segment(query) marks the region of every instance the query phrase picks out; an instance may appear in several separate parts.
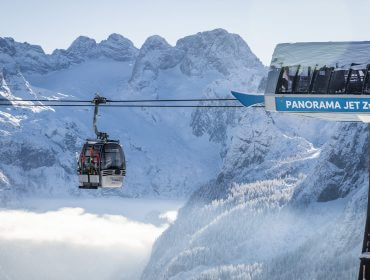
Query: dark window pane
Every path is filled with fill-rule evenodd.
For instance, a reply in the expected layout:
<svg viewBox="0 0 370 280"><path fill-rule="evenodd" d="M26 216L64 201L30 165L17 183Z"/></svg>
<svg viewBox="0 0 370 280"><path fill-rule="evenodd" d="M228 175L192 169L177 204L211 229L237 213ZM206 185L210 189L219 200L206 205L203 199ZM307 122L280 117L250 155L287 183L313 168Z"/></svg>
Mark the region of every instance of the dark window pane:
<svg viewBox="0 0 370 280"><path fill-rule="evenodd" d="M364 86L364 94L370 94L370 70L367 70L367 75Z"/></svg>
<svg viewBox="0 0 370 280"><path fill-rule="evenodd" d="M122 150L119 144L106 144L104 147L103 157L102 162L102 169L121 169L124 167L124 163Z"/></svg>
<svg viewBox="0 0 370 280"><path fill-rule="evenodd" d="M86 146L85 151L85 156L90 156L91 151L91 147L93 146Z"/></svg>
<svg viewBox="0 0 370 280"><path fill-rule="evenodd" d="M96 145L86 145L85 148L85 156L97 156L95 155L99 154L100 150L100 146Z"/></svg>
<svg viewBox="0 0 370 280"><path fill-rule="evenodd" d="M359 70L351 70L351 72L350 77L348 82L347 93L350 94L362 94L362 89L364 81L366 71L361 69Z"/></svg>
<svg viewBox="0 0 370 280"><path fill-rule="evenodd" d="M284 67L282 71L283 71L280 79L279 86L279 93L292 93L293 91L293 85L296 74L297 74L298 66L292 66L290 67Z"/></svg>
<svg viewBox="0 0 370 280"><path fill-rule="evenodd" d="M296 93L306 93L308 92L310 83L312 78L312 74L311 67L301 67L299 70L296 80L295 94Z"/></svg>
<svg viewBox="0 0 370 280"><path fill-rule="evenodd" d="M97 174L100 166L100 160L101 156L100 153L101 145L91 144L85 144L83 149L83 153L81 154L81 158L80 158L82 166L82 172L86 174L87 171L90 174Z"/></svg>
<svg viewBox="0 0 370 280"><path fill-rule="evenodd" d="M330 81L329 90L328 89L329 94L343 94L345 93L347 78L348 78L349 70L345 70L339 69L341 70L334 70Z"/></svg>
<svg viewBox="0 0 370 280"><path fill-rule="evenodd" d="M332 72L332 68L323 67L318 70L315 70L314 78L313 82L312 93L319 94L326 94L327 92L328 87L330 79L331 74Z"/></svg>

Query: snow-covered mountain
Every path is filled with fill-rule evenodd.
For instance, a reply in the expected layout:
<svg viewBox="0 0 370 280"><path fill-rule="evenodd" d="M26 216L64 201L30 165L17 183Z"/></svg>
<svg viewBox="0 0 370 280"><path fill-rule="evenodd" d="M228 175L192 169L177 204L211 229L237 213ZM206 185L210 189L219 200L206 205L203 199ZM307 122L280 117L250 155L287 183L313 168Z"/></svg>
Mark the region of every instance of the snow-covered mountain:
<svg viewBox="0 0 370 280"><path fill-rule="evenodd" d="M193 130L196 135L207 135L212 139L219 139L223 144L222 168L216 176L193 193L186 206L179 212L178 219L158 240L153 248L151 259L143 274L141 279L249 279L253 280L278 279L356 279L359 267L359 255L361 251L368 191L368 133L366 125L359 123L338 123L269 113L261 109L250 108L230 117L225 113L220 115L209 113L193 113ZM285 51L290 60L301 56Z"/></svg>
<svg viewBox="0 0 370 280"><path fill-rule="evenodd" d="M1 62L5 64L10 63L16 63L22 73L40 73L42 74L67 68L74 64L78 64L86 61L90 59L105 58L109 58L116 61L134 61L138 51L134 46L130 40L118 34L111 34L107 39L98 43L93 39L83 36L78 37L67 50L57 49L50 55L45 54L42 48L37 45L31 45L27 43L20 43L11 38L0 38L0 44Z"/></svg>
<svg viewBox="0 0 370 280"><path fill-rule="evenodd" d="M190 98L209 96L229 96L230 88L241 88L246 86L255 91L266 72L265 68L240 37L221 29L211 31L199 33L179 40L176 46L172 46L159 36L150 36L139 50L129 40L118 34L113 34L99 43L90 38L79 36L67 50L55 50L51 55L45 54L41 47L17 42L10 38L0 38L0 93L2 98L13 99L76 99L91 100L97 92L111 99ZM115 139L120 139L125 149L128 167L125 188L112 194L135 196L187 197L199 186L214 177L220 169L223 145L220 137L216 135L210 137L202 132L201 115L211 117L215 114L221 117L218 125L221 134L225 134L226 126L224 114L231 123L235 112L222 110L162 109L101 109L98 125L102 131L106 131ZM46 106L36 107L0 108L0 158L0 193L4 200L10 195L31 195L78 194L76 173L76 157L85 139L93 137L92 123L92 110L83 108L52 108ZM100 189L81 193L101 193Z"/></svg>
<svg viewBox="0 0 370 280"><path fill-rule="evenodd" d="M154 246L151 259L143 274L141 279L355 279L357 275L364 227L368 185L367 134L366 125L351 123L343 124L299 118L290 118L276 114L269 114L260 109L249 109L242 113L233 125L228 126L225 154L222 171L212 180L196 191L179 214L176 221L159 239Z"/></svg>

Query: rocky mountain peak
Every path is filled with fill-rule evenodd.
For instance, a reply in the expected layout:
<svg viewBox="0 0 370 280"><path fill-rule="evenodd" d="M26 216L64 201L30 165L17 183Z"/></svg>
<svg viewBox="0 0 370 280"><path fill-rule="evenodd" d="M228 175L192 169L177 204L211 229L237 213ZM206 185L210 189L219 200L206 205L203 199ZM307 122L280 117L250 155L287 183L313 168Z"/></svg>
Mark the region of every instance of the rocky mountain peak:
<svg viewBox="0 0 370 280"><path fill-rule="evenodd" d="M151 81L155 80L157 78L159 70L169 69L174 67L180 62L183 57L183 51L171 46L165 39L157 35L155 35L148 38L144 43L141 48L138 56L136 60L134 68L130 82L137 88L141 89L149 85Z"/></svg>
<svg viewBox="0 0 370 280"><path fill-rule="evenodd" d="M73 41L71 45L67 50L68 53L77 56L82 56L82 57L86 56L90 56L94 53L96 52L97 44L95 40L85 36L79 36L78 38Z"/></svg>
<svg viewBox="0 0 370 280"><path fill-rule="evenodd" d="M33 52L42 55L46 55L40 45L33 45L26 42L23 43L17 42L12 38L10 37L6 37L4 38L0 38L0 52L4 52L12 56L17 54L20 55L25 52Z"/></svg>
<svg viewBox="0 0 370 280"><path fill-rule="evenodd" d="M173 48L164 38L158 35L155 35L148 37L142 46L140 52L141 55L150 51L159 50L163 50L171 48Z"/></svg>
<svg viewBox="0 0 370 280"><path fill-rule="evenodd" d="M176 47L186 52L186 57L181 66L183 72L189 75L201 75L205 69L214 69L225 75L229 75L233 69L239 69L240 66L248 68L255 68L262 69L263 65L259 60L252 52L247 44L239 35L230 33L223 29L215 29L215 30L197 33L197 34L185 37L177 41Z"/></svg>
<svg viewBox="0 0 370 280"><path fill-rule="evenodd" d="M10 55L14 55L16 52L14 39L12 38L7 38L9 37L1 38L0 36L0 53L4 53Z"/></svg>
<svg viewBox="0 0 370 280"><path fill-rule="evenodd" d="M10 70L19 69L23 72L32 71L30 70L43 72L48 66L48 60L47 56L43 50L39 45L33 45L26 42L22 43L17 42L12 38L7 37L3 38L0 38L0 60L1 68Z"/></svg>
<svg viewBox="0 0 370 280"><path fill-rule="evenodd" d="M116 33L112 33L112 34L108 36L107 40L110 41L125 42L131 42L130 40L121 35Z"/></svg>
<svg viewBox="0 0 370 280"><path fill-rule="evenodd" d="M119 34L113 33L107 39L102 41L98 44L98 48L102 56L108 57L116 60L123 61L127 61L134 60L137 55L138 50L133 44L130 40Z"/></svg>
<svg viewBox="0 0 370 280"><path fill-rule="evenodd" d="M132 42L132 41L125 37L121 35L116 33L111 33L113 34L109 35L107 39L100 42L99 45L104 45L108 43L109 43L112 45L114 44L120 46L124 46L133 48L137 50L137 49Z"/></svg>

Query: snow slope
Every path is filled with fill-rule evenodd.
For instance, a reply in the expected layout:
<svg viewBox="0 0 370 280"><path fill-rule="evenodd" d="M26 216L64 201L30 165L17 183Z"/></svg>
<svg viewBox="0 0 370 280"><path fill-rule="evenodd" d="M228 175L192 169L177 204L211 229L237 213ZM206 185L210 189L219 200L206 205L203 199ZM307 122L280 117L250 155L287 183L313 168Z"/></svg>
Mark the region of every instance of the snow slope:
<svg viewBox="0 0 370 280"><path fill-rule="evenodd" d="M204 185L192 195L186 206L180 210L177 221L155 243L150 261L143 273L142 279L355 279L357 274L364 227L368 185L367 166L367 137L366 126L362 124L337 124L300 118L290 119L280 115L271 115L259 110L248 110L230 132L222 170L215 179ZM314 138L303 129L305 123L309 123L309 129L315 128L318 133ZM291 128L283 126L289 120Z"/></svg>

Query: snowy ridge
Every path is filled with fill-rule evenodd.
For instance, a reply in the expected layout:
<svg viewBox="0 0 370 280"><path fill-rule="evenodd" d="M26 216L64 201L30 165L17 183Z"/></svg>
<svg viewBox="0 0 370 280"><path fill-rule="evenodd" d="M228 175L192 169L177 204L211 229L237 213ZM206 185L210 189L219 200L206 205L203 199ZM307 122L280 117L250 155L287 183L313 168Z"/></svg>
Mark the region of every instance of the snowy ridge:
<svg viewBox="0 0 370 280"><path fill-rule="evenodd" d="M83 36L78 37L67 50L56 49L51 55L46 55L40 46L17 42L10 38L0 38L0 63L5 65L15 61L22 73L40 73L42 74L67 68L73 64L80 63L92 58L108 58L119 61L134 61L138 51L134 46L132 42L119 34L112 34L105 40L99 43L93 39Z"/></svg>
<svg viewBox="0 0 370 280"><path fill-rule="evenodd" d="M188 36L177 41L176 47L184 51L186 55L180 67L183 72L189 75L201 75L204 71L212 69L217 71L225 75L229 75L232 71L239 70L242 68L261 69L263 68L262 64L258 58L252 53L249 47L239 35L235 34L231 34L222 29L217 29L212 31L199 33L195 35Z"/></svg>

